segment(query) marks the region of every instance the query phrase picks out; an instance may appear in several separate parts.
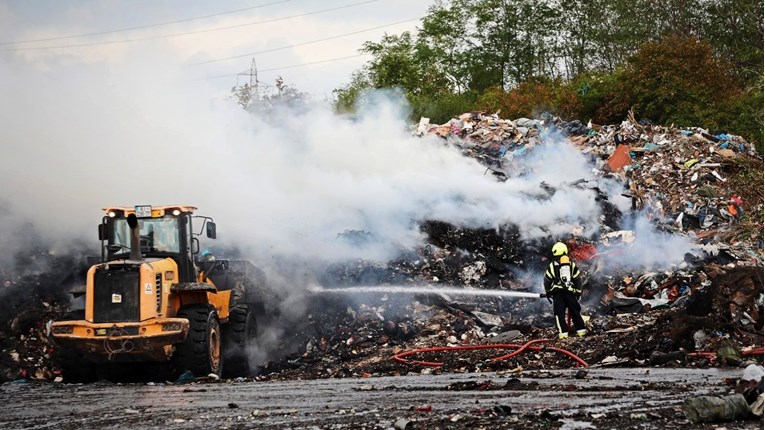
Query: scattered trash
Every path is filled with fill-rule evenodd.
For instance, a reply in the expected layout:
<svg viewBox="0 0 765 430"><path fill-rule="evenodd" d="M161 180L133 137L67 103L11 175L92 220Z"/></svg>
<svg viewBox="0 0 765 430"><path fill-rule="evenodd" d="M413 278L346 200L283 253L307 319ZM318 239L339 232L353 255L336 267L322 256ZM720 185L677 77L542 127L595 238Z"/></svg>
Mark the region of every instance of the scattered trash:
<svg viewBox="0 0 765 430"><path fill-rule="evenodd" d="M411 430L414 426L414 422L409 420L405 418L399 418L394 424L394 429L399 430Z"/></svg>
<svg viewBox="0 0 765 430"><path fill-rule="evenodd" d="M508 405L495 405L493 408L493 412L497 415L510 415L512 412L512 407Z"/></svg>
<svg viewBox="0 0 765 430"><path fill-rule="evenodd" d="M763 403L764 401L763 394L759 394L755 402L751 405L750 409L752 414L758 417L763 417Z"/></svg>
<svg viewBox="0 0 765 430"><path fill-rule="evenodd" d="M194 374L190 371L186 371L180 375L174 382L176 384L182 384L192 382L195 380Z"/></svg>
<svg viewBox="0 0 765 430"><path fill-rule="evenodd" d="M583 369L581 369L577 371L574 376L577 379L586 379L588 374L588 371Z"/></svg>
<svg viewBox="0 0 765 430"><path fill-rule="evenodd" d="M742 381L751 381L758 382L762 379L764 375L764 371L763 367L755 364L749 364L745 369L742 377Z"/></svg>
<svg viewBox="0 0 765 430"><path fill-rule="evenodd" d="M702 396L689 398L684 401L683 408L689 420L695 423L718 422L731 421L746 418L751 410L743 395L739 394L732 395L723 397Z"/></svg>

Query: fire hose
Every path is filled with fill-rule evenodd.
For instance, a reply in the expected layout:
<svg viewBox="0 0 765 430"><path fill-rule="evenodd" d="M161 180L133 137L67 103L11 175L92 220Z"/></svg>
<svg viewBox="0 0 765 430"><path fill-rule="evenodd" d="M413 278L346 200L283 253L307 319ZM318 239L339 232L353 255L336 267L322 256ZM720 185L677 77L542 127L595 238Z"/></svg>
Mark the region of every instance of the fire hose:
<svg viewBox="0 0 765 430"><path fill-rule="evenodd" d="M546 349L566 355L577 363L577 367L589 367L588 363L570 351L561 348L553 347L546 347L535 345L538 343L550 342L554 339L539 339L529 341L522 345L514 344L496 344L476 345L454 346L423 348L403 352L393 355L392 359L400 363L407 364L416 364L424 366L437 367L443 366L444 363L418 360L408 360L404 358L417 354L433 352L476 350L491 349L516 349L511 353L489 359L493 362L502 361L510 358L528 350L535 351Z"/></svg>

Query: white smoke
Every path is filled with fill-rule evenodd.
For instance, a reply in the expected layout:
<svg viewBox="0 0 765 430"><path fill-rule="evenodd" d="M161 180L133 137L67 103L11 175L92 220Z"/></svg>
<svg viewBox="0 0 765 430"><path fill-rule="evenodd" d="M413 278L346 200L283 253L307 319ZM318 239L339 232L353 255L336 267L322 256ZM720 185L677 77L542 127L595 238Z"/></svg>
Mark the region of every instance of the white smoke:
<svg viewBox="0 0 765 430"><path fill-rule="evenodd" d="M250 140L226 142L226 151L236 155L236 166L228 169L227 176L234 175L241 179L240 209L228 215L240 226L249 223L253 226L236 233L250 244L264 244L271 253L342 259L356 257L379 259L390 258L402 248L411 248L423 243L417 221L433 219L468 227L495 228L507 223L517 223L526 238L568 234L578 228L584 235L597 231L600 212L592 190L566 185L579 179L593 180L593 175L581 154L566 143L552 141L540 146L524 159L524 174L500 183L476 161L462 155L458 149L433 136L422 138L412 136L405 115L407 109L400 98L380 93L375 103L371 103L354 119L338 117L326 106L315 106L307 112L285 112L275 117L253 119L254 134ZM370 232L377 246L359 247L337 239L346 229ZM557 190L551 196L539 186L543 181Z"/></svg>
<svg viewBox="0 0 765 430"><path fill-rule="evenodd" d="M616 270L636 270L667 269L681 265L687 253L699 250L690 237L680 234L672 234L657 230L644 213L637 213L624 219L624 230L630 232L628 241L612 240L599 246L598 251L601 255L601 270L609 271Z"/></svg>

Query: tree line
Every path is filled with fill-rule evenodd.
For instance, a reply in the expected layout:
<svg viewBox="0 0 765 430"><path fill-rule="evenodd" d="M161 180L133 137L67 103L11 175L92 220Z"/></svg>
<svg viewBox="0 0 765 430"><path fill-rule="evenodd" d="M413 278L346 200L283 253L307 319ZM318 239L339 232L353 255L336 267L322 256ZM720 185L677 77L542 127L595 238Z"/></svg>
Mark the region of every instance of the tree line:
<svg viewBox="0 0 765 430"><path fill-rule="evenodd" d="M470 110L498 111L503 117L514 118L547 111L562 117L604 124L621 122L631 108L636 116L663 125L698 126L742 135L763 149L763 1L747 0L438 0L431 6L415 32L385 35L378 41L365 42L360 51L372 55L364 67L352 74L350 82L334 91L335 105L340 112L353 112L363 102L366 89L397 88L404 93L411 106L413 119L425 116L442 123L455 115Z"/></svg>

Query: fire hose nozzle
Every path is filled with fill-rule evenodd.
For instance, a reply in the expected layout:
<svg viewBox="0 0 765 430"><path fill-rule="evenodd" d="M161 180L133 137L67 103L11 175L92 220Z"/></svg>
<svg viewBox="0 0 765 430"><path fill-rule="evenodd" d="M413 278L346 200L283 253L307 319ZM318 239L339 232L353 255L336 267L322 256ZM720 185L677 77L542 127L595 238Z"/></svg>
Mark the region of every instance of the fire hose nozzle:
<svg viewBox="0 0 765 430"><path fill-rule="evenodd" d="M540 296L538 297L543 298L547 298L547 294L546 293L542 293L538 295Z"/></svg>

